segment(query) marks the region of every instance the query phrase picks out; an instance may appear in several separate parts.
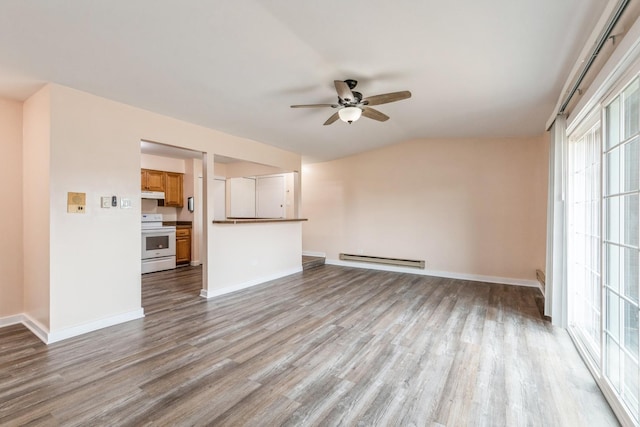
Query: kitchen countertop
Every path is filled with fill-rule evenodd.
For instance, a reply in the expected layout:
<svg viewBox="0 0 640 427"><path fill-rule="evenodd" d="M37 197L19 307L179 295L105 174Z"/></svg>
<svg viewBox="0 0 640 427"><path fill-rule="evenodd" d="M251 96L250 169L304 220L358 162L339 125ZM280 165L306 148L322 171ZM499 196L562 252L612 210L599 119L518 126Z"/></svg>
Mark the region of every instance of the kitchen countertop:
<svg viewBox="0 0 640 427"><path fill-rule="evenodd" d="M186 227L192 227L192 221L163 221L163 226L167 226Z"/></svg>
<svg viewBox="0 0 640 427"><path fill-rule="evenodd" d="M228 218L225 220L214 220L213 223L216 224L236 224L259 223L268 223L291 222L296 222L309 221L305 218L295 219L286 219L276 218L272 219L264 218Z"/></svg>

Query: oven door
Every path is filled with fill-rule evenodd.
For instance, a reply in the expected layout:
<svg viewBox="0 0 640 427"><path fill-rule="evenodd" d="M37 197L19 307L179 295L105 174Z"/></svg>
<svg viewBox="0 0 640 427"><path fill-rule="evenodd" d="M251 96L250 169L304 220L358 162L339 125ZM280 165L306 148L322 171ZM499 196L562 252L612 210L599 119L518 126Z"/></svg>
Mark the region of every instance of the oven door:
<svg viewBox="0 0 640 427"><path fill-rule="evenodd" d="M175 256L176 253L175 248L175 230L154 230L142 230L142 251L141 255L143 260L164 257Z"/></svg>

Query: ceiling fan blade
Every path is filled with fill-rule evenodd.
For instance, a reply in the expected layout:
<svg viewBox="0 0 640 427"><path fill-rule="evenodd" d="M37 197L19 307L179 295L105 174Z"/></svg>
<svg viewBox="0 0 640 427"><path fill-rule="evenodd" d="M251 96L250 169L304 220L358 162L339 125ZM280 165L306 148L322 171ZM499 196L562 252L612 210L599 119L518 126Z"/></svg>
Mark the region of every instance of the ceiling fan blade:
<svg viewBox="0 0 640 427"><path fill-rule="evenodd" d="M411 97L411 91L399 91L401 92L396 92L378 95L368 97L361 102L371 106L375 105L379 105L383 104L397 101L409 98Z"/></svg>
<svg viewBox="0 0 640 427"><path fill-rule="evenodd" d="M339 116L338 111L331 116L327 120L324 124L325 125L329 125L333 123L338 120Z"/></svg>
<svg viewBox="0 0 640 427"><path fill-rule="evenodd" d="M340 99L346 102L351 102L355 100L355 98L352 92L347 83L343 81L335 80L334 83L337 92Z"/></svg>
<svg viewBox="0 0 640 427"><path fill-rule="evenodd" d="M310 108L327 107L336 108L339 106L336 104L307 104L305 105L292 105L289 107L294 108Z"/></svg>
<svg viewBox="0 0 640 427"><path fill-rule="evenodd" d="M389 116L388 116L377 110L369 107L364 106L363 108L362 106L362 115L368 118L383 122L389 119Z"/></svg>

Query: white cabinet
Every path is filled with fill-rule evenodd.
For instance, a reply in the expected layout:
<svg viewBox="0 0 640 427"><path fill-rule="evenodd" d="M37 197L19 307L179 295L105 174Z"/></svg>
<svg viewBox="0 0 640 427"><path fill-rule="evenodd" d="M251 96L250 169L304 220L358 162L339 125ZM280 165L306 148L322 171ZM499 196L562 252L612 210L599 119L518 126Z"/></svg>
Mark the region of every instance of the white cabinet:
<svg viewBox="0 0 640 427"><path fill-rule="evenodd" d="M285 177L282 175L256 177L256 216L259 218L284 218L286 210L285 205Z"/></svg>
<svg viewBox="0 0 640 427"><path fill-rule="evenodd" d="M230 178L227 181L228 185L229 211L229 216L239 218L286 218L286 184L284 175L271 175L269 176ZM214 215L218 220L216 212L217 208L214 207Z"/></svg>
<svg viewBox="0 0 640 427"><path fill-rule="evenodd" d="M246 218L256 218L256 180L253 178L248 178L242 177L240 178L232 178L228 179L229 187L229 198L230 206L229 215L231 217Z"/></svg>

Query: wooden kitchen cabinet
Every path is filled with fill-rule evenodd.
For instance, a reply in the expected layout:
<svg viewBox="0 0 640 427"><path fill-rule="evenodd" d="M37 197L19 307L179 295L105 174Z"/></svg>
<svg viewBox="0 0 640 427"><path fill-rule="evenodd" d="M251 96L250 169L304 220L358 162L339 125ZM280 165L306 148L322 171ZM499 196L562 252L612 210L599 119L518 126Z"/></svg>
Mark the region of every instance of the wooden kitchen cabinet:
<svg viewBox="0 0 640 427"><path fill-rule="evenodd" d="M165 172L155 170L141 169L141 189L149 191L165 191Z"/></svg>
<svg viewBox="0 0 640 427"><path fill-rule="evenodd" d="M176 264L189 264L191 260L191 228L187 227L178 227L176 230Z"/></svg>
<svg viewBox="0 0 640 427"><path fill-rule="evenodd" d="M165 172L165 198L164 205L171 207L183 207L183 173Z"/></svg>

